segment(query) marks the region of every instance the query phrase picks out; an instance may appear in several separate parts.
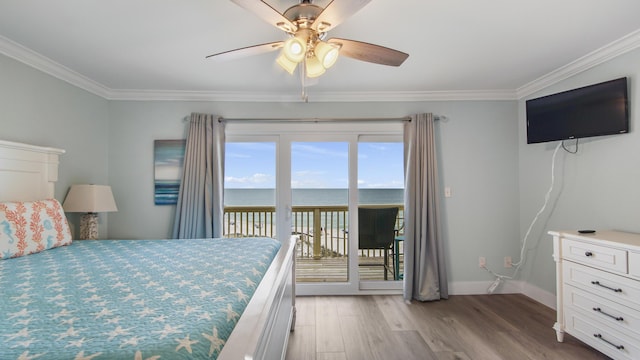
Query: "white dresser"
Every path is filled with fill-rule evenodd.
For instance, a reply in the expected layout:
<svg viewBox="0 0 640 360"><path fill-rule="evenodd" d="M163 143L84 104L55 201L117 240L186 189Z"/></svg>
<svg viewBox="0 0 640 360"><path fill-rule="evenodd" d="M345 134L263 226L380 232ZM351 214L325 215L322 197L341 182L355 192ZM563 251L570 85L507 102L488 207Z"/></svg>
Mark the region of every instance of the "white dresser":
<svg viewBox="0 0 640 360"><path fill-rule="evenodd" d="M557 321L554 326L558 341L562 342L564 333L568 333L614 359L640 359L640 235L615 231L598 231L592 234L581 234L575 231L559 232L552 232L553 240L557 279Z"/></svg>

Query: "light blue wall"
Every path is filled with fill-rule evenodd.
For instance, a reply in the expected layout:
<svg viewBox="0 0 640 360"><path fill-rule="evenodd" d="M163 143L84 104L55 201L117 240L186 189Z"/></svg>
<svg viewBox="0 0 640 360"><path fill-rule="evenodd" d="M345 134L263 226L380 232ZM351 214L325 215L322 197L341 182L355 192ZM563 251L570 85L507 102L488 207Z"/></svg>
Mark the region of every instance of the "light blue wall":
<svg viewBox="0 0 640 360"><path fill-rule="evenodd" d="M182 120L192 112L205 112L231 118L258 117L400 117L416 113L427 112L446 116L446 120L437 121L438 146L441 150L441 176L443 184L451 187L453 196L443 201L445 227L451 281L489 280L491 276L477 267L478 256L485 256L490 264L501 266L503 256L517 256L518 218L518 148L517 101L473 101L382 103L279 103L144 102L114 101L109 104L109 183L113 188L120 212L109 215L109 235L113 238L165 238L170 236L174 213L174 206L155 206L153 202L153 140L181 138L185 136L186 124Z"/></svg>
<svg viewBox="0 0 640 360"><path fill-rule="evenodd" d="M637 107L640 102L640 50L636 50L600 65L531 96L527 99L626 76L630 79L630 134L580 139L579 152L573 155L560 150L556 160L556 183L549 206L533 229L529 244L530 249L527 267L523 277L529 284L555 294L555 269L552 257L552 242L547 230L614 229L640 233L640 112ZM526 145L525 98L518 104L519 122L520 235L523 236L536 213L542 205L544 196L550 184L552 154L558 142Z"/></svg>
<svg viewBox="0 0 640 360"><path fill-rule="evenodd" d="M463 101L364 103L311 103L161 102L107 101L4 56L0 56L0 137L4 139L63 148L68 152L62 156L56 197L61 201L72 183L102 183L112 185L119 212L101 216L101 234L114 238L169 238L174 207L153 205L153 139L184 138L186 125L182 120L192 112L202 112L231 117L396 117L429 111L447 118L437 123L442 186L451 186L453 197L442 199L450 276L452 282L486 281L492 278L477 267L478 256L485 256L490 267L500 272L504 255L518 259L521 240L531 220L541 205L550 180L550 161L556 143L526 145L524 101ZM640 77L640 50L626 54L528 97L535 97L623 76L631 77L631 134L582 140L577 156L560 152L557 159L557 182L550 206L533 231L522 279L546 292L554 293L555 275L550 239L546 232L551 229L610 228L640 232L640 189L640 160L636 159L640 152L639 115L634 106L640 102L637 81Z"/></svg>
<svg viewBox="0 0 640 360"><path fill-rule="evenodd" d="M107 131L108 127L108 101L0 54L0 139L60 148L67 151L60 159L59 178L55 194L56 199L62 202L70 186L76 183L85 183L106 184L108 180L108 169L107 165L108 151ZM69 218L77 233L78 216L73 215ZM100 220L106 223L106 217L101 216Z"/></svg>

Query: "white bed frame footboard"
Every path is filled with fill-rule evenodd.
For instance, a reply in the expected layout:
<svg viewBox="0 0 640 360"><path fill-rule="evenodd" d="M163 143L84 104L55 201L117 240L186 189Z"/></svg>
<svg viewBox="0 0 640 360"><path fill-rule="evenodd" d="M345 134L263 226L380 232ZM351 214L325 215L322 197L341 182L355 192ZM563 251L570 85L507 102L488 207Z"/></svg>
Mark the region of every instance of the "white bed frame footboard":
<svg viewBox="0 0 640 360"><path fill-rule="evenodd" d="M284 242L259 285L218 357L218 360L259 359L270 360L285 359L288 340L295 323L295 248L297 239L293 237ZM32 201L54 197L55 183L58 179L59 155L64 154L64 150L54 148L37 146L0 140L0 201Z"/></svg>
<svg viewBox="0 0 640 360"><path fill-rule="evenodd" d="M284 242L254 294L252 298L219 355L218 360L254 359L275 360L285 358L290 331L294 330L296 313L295 304L295 248L297 241L297 237L293 236Z"/></svg>

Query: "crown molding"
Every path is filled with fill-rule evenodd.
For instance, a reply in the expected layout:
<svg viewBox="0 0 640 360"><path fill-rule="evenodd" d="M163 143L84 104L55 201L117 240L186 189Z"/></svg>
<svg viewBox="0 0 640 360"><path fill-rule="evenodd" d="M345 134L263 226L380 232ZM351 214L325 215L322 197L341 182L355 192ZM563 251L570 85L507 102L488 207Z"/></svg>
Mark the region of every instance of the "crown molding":
<svg viewBox="0 0 640 360"><path fill-rule="evenodd" d="M404 91L382 92L339 92L313 93L309 93L309 101L318 102L411 102L434 101L476 101L499 100L517 100L515 90L452 90L450 91Z"/></svg>
<svg viewBox="0 0 640 360"><path fill-rule="evenodd" d="M521 99L547 87L553 85L610 60L640 47L640 29L629 34L590 53L539 78L529 83L524 85L516 90L517 98Z"/></svg>
<svg viewBox="0 0 640 360"><path fill-rule="evenodd" d="M309 92L307 102L409 102L432 101L458 101L517 100L515 90L478 90L474 91L420 91L356 92ZM111 90L107 98L111 100L140 101L210 101L233 102L304 102L299 93L249 92L212 92L178 91L128 90Z"/></svg>
<svg viewBox="0 0 640 360"><path fill-rule="evenodd" d="M137 101L204 101L235 102L300 102L302 98L298 95L284 93L264 92L216 91L197 91L167 90L143 90L145 89L133 90L122 89L118 90L111 90L107 99L112 100Z"/></svg>
<svg viewBox="0 0 640 360"><path fill-rule="evenodd" d="M34 68L44 73L52 76L91 93L107 99L110 89L103 85L62 65L11 40L0 35L0 53Z"/></svg>
<svg viewBox="0 0 640 360"><path fill-rule="evenodd" d="M0 53L77 87L108 100L139 101L209 101L232 102L304 102L298 92L287 93L283 92L246 92L159 90L131 89L111 89L13 41L0 35ZM451 91L392 91L370 92L329 92L309 93L308 102L371 102L452 101L517 100L516 92L512 90L455 90Z"/></svg>
<svg viewBox="0 0 640 360"><path fill-rule="evenodd" d="M640 29L629 34L541 77L516 89L492 90L413 91L347 92L310 92L308 98L308 102L411 102L434 101L479 101L518 100L545 88L630 51L640 47ZM7 38L0 35L0 53L77 87L108 100L139 101L209 101L232 102L304 102L299 93L203 91L111 89Z"/></svg>

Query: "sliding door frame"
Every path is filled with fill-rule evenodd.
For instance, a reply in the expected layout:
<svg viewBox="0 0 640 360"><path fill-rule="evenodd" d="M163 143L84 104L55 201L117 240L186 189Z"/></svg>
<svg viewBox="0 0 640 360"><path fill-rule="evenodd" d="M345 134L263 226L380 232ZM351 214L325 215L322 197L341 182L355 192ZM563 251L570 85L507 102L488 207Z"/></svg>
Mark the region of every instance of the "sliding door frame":
<svg viewBox="0 0 640 360"><path fill-rule="evenodd" d="M226 142L276 142L276 219L277 229L291 229L291 212L292 208L291 185L291 148L293 142L347 142L349 151L348 161L349 189L348 194L349 222L349 235L354 239L358 239L358 229L357 209L359 204L358 193L358 141L402 142L403 123L397 122L363 121L339 123L294 123L287 121L282 123L272 122L262 124L254 122L247 123L235 122L226 125ZM300 296L312 295L402 294L402 281L360 281L358 265L358 241L349 241L348 274L348 282L330 283L296 283L296 294ZM279 240L284 236L291 236L280 231L276 234Z"/></svg>

